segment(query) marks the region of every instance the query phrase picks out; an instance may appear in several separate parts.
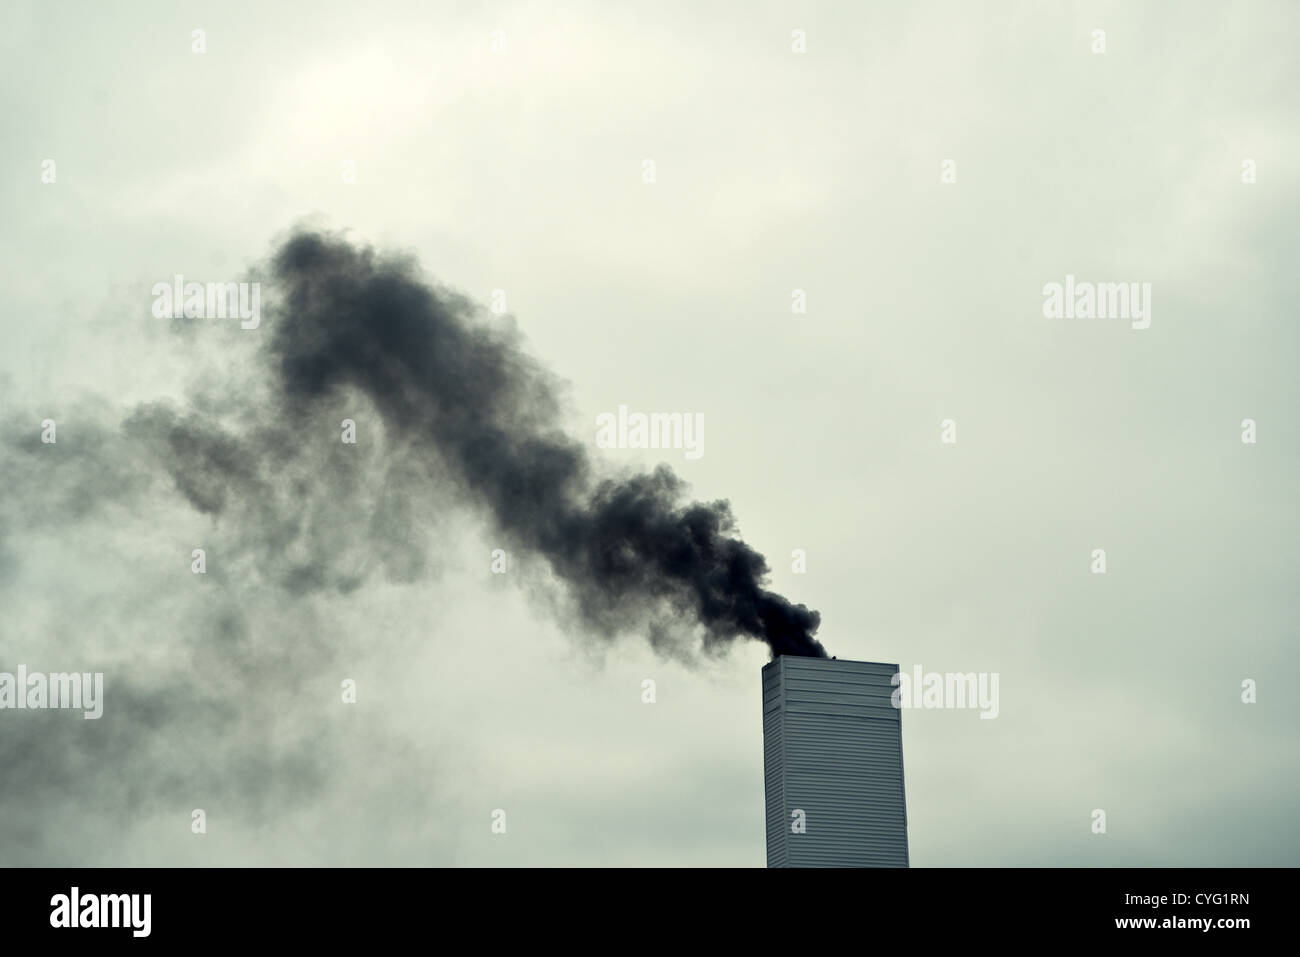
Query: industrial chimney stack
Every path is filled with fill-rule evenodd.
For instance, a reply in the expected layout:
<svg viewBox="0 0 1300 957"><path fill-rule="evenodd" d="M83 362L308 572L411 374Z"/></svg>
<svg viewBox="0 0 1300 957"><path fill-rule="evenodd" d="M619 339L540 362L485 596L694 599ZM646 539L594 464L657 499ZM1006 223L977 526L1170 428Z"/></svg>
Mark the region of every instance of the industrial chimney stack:
<svg viewBox="0 0 1300 957"><path fill-rule="evenodd" d="M901 711L890 703L898 665L781 655L762 670L767 857L768 867L861 866L909 866L901 736Z"/></svg>

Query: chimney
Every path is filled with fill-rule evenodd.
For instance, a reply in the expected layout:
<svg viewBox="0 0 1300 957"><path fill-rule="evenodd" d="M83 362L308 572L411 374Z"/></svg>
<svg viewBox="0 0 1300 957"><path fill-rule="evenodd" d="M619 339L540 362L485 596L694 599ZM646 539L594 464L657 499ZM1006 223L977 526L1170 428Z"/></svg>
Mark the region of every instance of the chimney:
<svg viewBox="0 0 1300 957"><path fill-rule="evenodd" d="M819 658L779 656L762 669L767 859L768 867L905 867L909 865L901 735L901 711L890 702L898 665Z"/></svg>

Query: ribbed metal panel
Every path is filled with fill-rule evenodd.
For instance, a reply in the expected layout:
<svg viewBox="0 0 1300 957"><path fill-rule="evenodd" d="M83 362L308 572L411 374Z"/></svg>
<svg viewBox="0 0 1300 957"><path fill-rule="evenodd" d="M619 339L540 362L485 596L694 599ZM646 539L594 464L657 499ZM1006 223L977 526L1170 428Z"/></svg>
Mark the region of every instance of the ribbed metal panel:
<svg viewBox="0 0 1300 957"><path fill-rule="evenodd" d="M898 672L897 665L781 656L763 668L763 676L767 854L768 866L909 866L901 736L901 710L891 706L892 676ZM807 831L796 834L792 828L794 810L804 811Z"/></svg>
<svg viewBox="0 0 1300 957"><path fill-rule="evenodd" d="M782 678L780 670L765 668L763 672L763 715L765 792L768 796L766 805L767 867L783 867L788 865L782 831L785 825L782 815L783 767L781 694ZM771 798L775 792L777 799Z"/></svg>

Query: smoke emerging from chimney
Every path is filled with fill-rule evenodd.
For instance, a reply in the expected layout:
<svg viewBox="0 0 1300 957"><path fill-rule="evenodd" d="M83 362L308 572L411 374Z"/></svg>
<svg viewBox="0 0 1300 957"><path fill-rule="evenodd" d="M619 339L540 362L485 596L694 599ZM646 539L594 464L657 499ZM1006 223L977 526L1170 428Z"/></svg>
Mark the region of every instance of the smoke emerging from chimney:
<svg viewBox="0 0 1300 957"><path fill-rule="evenodd" d="M716 650L740 636L765 641L774 655L826 657L815 637L820 614L763 588L769 571L765 558L738 538L728 502L688 502L683 482L665 465L645 474L612 478L599 476L584 446L560 430L559 381L527 354L514 327L485 321L471 300L427 282L411 258L383 256L325 232L297 232L277 249L270 264L279 300L267 331L282 421L292 421L311 406L359 389L381 414L387 435L409 454L441 462L470 499L484 506L495 527L516 547L542 557L566 587L580 616L595 630L614 626L655 636L683 622L697 626L707 650Z"/></svg>

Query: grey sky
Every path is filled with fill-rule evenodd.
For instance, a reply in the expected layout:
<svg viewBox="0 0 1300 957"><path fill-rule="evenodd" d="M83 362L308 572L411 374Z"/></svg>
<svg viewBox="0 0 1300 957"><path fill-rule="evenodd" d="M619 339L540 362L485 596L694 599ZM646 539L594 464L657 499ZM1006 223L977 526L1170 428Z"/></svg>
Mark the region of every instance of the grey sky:
<svg viewBox="0 0 1300 957"><path fill-rule="evenodd" d="M612 468L670 463L702 499L729 498L746 540L770 559L774 589L823 613L819 637L836 656L1000 675L1000 715L907 711L903 725L912 864L1300 864L1296 612L1297 339L1291 279L1297 252L1297 11L1290 3L600 4L131 4L11 3L0 19L0 209L0 479L0 668L105 671L105 717L0 711L0 863L691 864L761 866L764 856L758 642L693 666L660 659L634 635L602 654L550 612L554 583L538 564L491 575L492 530L436 488L408 500L402 528L425 561L415 582L375 573L360 589L292 597L276 584L274 560L251 548L233 568L219 557L233 530L193 510L115 429L138 404L199 394L235 410L258 400L251 362L263 334L218 321L188 333L150 315L150 287L179 273L199 281L240 281L303 218L418 257L431 275L485 304L501 288L534 356L569 383L567 421ZM1124 320L1044 319L1042 286L1065 278L1152 283L1152 327L1134 331ZM595 416L618 408L703 413L706 454L595 449ZM350 529L348 500L308 506L321 528ZM321 534L339 569L372 553ZM45 417L58 421L57 461L33 447ZM210 548L208 576L188 572L193 547ZM190 834L191 809L208 810L208 835ZM342 679L358 681L358 704L339 703ZM1092 549L1106 549L1108 574L1089 573ZM791 315L793 289L807 290L808 314ZM1107 811L1107 835L1090 833L1092 809ZM1242 419L1258 422L1258 444L1241 443ZM1240 703L1244 678L1258 681L1258 703ZM489 831L494 808L508 813L507 835ZM939 443L943 419L957 422L957 444ZM792 572L791 550L807 550L807 574ZM1090 53L1093 28L1106 30L1106 53ZM956 161L957 183L940 183L942 160ZM657 681L657 703L640 702L645 677ZM41 184L43 160L57 161L57 183ZM1242 184L1244 158L1257 162L1258 183ZM793 30L806 30L807 53L791 53Z"/></svg>

